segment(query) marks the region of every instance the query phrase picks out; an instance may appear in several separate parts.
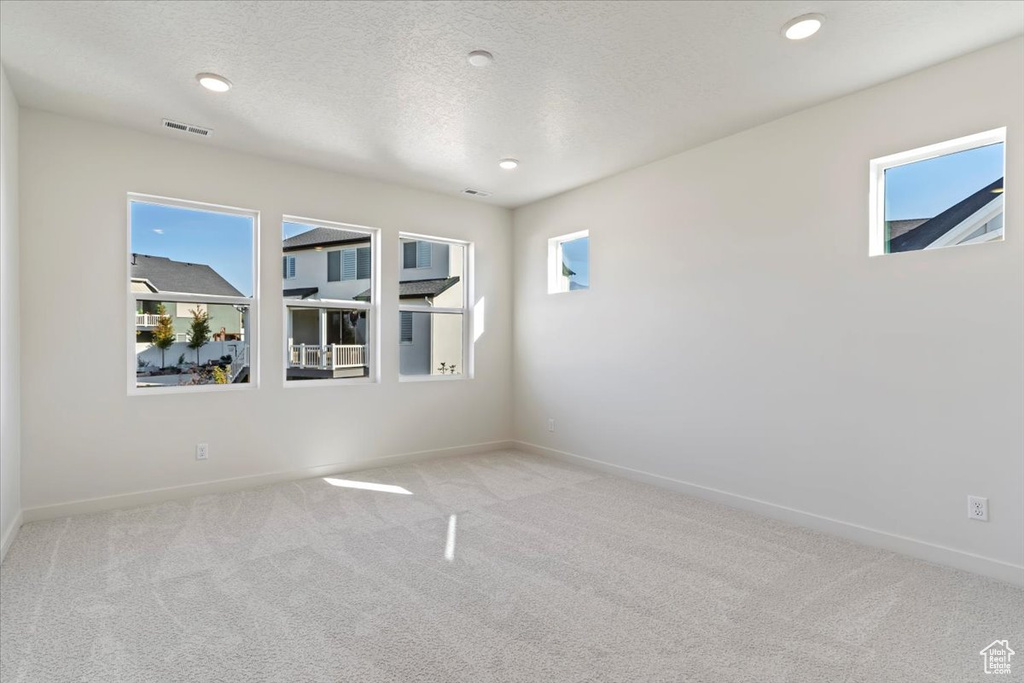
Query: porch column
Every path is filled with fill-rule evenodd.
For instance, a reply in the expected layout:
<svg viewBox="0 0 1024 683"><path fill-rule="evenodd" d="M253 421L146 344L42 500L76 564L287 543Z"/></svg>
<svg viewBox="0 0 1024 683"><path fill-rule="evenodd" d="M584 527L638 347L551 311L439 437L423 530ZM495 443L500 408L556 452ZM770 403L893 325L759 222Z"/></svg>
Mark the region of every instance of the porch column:
<svg viewBox="0 0 1024 683"><path fill-rule="evenodd" d="M324 308L318 309L319 319L319 324L318 328L319 334L319 342L321 349L321 368L330 368L332 365L329 355L329 351L327 343L327 317L328 311Z"/></svg>

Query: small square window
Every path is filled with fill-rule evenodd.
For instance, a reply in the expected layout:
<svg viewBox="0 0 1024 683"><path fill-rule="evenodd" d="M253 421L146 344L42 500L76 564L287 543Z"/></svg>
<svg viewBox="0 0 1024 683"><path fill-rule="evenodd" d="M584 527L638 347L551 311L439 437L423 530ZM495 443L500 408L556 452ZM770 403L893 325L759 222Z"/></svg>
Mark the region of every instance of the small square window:
<svg viewBox="0 0 1024 683"><path fill-rule="evenodd" d="M1004 208L1005 128L872 160L871 165L871 227L869 254L876 255L1000 241L1004 234Z"/></svg>
<svg viewBox="0 0 1024 683"><path fill-rule="evenodd" d="M574 233L549 239L548 293L552 294L589 289L590 277L589 230Z"/></svg>

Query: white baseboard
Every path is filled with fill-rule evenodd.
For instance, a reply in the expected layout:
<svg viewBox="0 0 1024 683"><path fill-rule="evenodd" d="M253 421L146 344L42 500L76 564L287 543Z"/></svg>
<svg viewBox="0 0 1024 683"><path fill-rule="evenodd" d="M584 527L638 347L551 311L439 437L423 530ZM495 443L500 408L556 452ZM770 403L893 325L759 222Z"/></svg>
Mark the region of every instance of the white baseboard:
<svg viewBox="0 0 1024 683"><path fill-rule="evenodd" d="M994 559L871 528L704 486L526 442L515 441L515 447L526 452L554 458L600 470L608 473L651 484L801 526L806 527L927 561L986 576L1024 587L1024 567Z"/></svg>
<svg viewBox="0 0 1024 683"><path fill-rule="evenodd" d="M98 512L182 499L202 495L242 490L276 483L331 475L345 472L410 463L436 458L480 453L515 448L515 441L496 441L453 447L391 455L301 469L230 478L206 482L61 503L24 509L21 515L25 523L74 515ZM8 542L5 538L4 543L5 552Z"/></svg>
<svg viewBox="0 0 1024 683"><path fill-rule="evenodd" d="M23 523L23 512L19 511L9 528L4 530L2 538L0 541L0 564L4 560L10 547L17 535L19 530Z"/></svg>

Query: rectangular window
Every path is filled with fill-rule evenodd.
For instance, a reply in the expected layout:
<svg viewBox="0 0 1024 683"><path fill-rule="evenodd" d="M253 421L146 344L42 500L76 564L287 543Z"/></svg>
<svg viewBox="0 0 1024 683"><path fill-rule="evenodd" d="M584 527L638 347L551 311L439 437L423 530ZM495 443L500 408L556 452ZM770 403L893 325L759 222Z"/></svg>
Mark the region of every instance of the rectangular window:
<svg viewBox="0 0 1024 683"><path fill-rule="evenodd" d="M400 342L403 344L410 344L414 342L413 333L413 313L410 311L400 311Z"/></svg>
<svg viewBox="0 0 1024 683"><path fill-rule="evenodd" d="M422 268L430 268L432 260L432 245L430 241L414 240L403 240L402 244L403 250L403 268L407 269Z"/></svg>
<svg viewBox="0 0 1024 683"><path fill-rule="evenodd" d="M870 198L871 204L869 254L874 255L1001 241L1004 234L1004 210L1005 128L994 130L872 160L870 164Z"/></svg>
<svg viewBox="0 0 1024 683"><path fill-rule="evenodd" d="M437 238L401 235L403 266L399 280L399 307L400 379L453 377L471 377L471 348L467 341L470 286L473 247L471 243Z"/></svg>
<svg viewBox="0 0 1024 683"><path fill-rule="evenodd" d="M255 358L254 320L257 312L255 292L257 265L254 246L257 242L258 212L184 201L129 194L128 199L130 245L128 295L131 314L129 320L129 393L158 393L173 388L192 389L196 387L227 388L253 384L255 375L249 361Z"/></svg>
<svg viewBox="0 0 1024 683"><path fill-rule="evenodd" d="M283 226L282 249L292 257L311 266L299 268L299 276L287 284L283 292L285 303L285 377L288 384L314 381L337 380L345 382L376 381L378 376L378 299L374 260L379 231L373 228L334 223L286 218Z"/></svg>
<svg viewBox="0 0 1024 683"><path fill-rule="evenodd" d="M284 279L294 279L296 276L296 272L295 257L285 256L283 258L283 275Z"/></svg>
<svg viewBox="0 0 1024 683"><path fill-rule="evenodd" d="M550 294L589 289L590 282L589 263L590 259L589 246L589 231L586 230L552 238L548 242L548 293Z"/></svg>

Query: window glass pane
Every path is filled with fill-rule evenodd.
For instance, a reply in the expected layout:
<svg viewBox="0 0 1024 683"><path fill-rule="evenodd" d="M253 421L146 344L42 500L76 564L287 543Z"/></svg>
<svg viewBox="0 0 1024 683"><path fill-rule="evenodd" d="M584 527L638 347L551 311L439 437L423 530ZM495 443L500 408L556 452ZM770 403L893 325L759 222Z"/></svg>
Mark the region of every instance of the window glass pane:
<svg viewBox="0 0 1024 683"><path fill-rule="evenodd" d="M416 268L417 260L417 249L415 241L403 241L403 269Z"/></svg>
<svg viewBox="0 0 1024 683"><path fill-rule="evenodd" d="M287 364L286 377L290 381L363 377L369 376L368 337L369 333L368 312L364 310L288 306L287 311Z"/></svg>
<svg viewBox="0 0 1024 683"><path fill-rule="evenodd" d="M436 307L464 308L465 287L464 278L466 249L464 245L453 244L423 240L403 240L404 267L400 270L399 281L400 305L420 305ZM416 266L408 267L410 253L414 254Z"/></svg>
<svg viewBox="0 0 1024 683"><path fill-rule="evenodd" d="M160 302L137 301L135 325L136 386L142 388L186 385L248 383L250 379L249 364L250 351L247 333L250 306L213 303Z"/></svg>
<svg viewBox="0 0 1024 683"><path fill-rule="evenodd" d="M590 283L589 260L589 231L550 238L548 242L549 255L548 293L558 293L588 289Z"/></svg>
<svg viewBox="0 0 1024 683"><path fill-rule="evenodd" d="M370 301L372 266L371 233L351 229L316 226L298 223L284 222L283 227L283 236L282 248L286 256L294 259L294 276L288 279L284 286L284 297L288 300L351 300Z"/></svg>
<svg viewBox="0 0 1024 683"><path fill-rule="evenodd" d="M567 284L566 289L570 291L585 289L589 289L589 236L561 243L561 274L566 280Z"/></svg>
<svg viewBox="0 0 1024 683"><path fill-rule="evenodd" d="M886 169L884 173L884 190L885 244L887 253L909 251L1003 239L1003 187L1004 143L997 143Z"/></svg>
<svg viewBox="0 0 1024 683"><path fill-rule="evenodd" d="M253 217L131 201L131 275L133 286L153 292L167 292L227 296L253 296Z"/></svg>
<svg viewBox="0 0 1024 683"><path fill-rule="evenodd" d="M412 343L414 339L413 332L413 312L403 311L400 314L400 343Z"/></svg>
<svg viewBox="0 0 1024 683"><path fill-rule="evenodd" d="M402 312L402 318L408 320L411 325L411 342L400 344L400 373L407 376L426 375L460 375L464 372L463 335L463 314L419 312Z"/></svg>
<svg viewBox="0 0 1024 683"><path fill-rule="evenodd" d="M369 279L371 272L371 249L368 247L362 247L357 250L358 259L356 279Z"/></svg>

